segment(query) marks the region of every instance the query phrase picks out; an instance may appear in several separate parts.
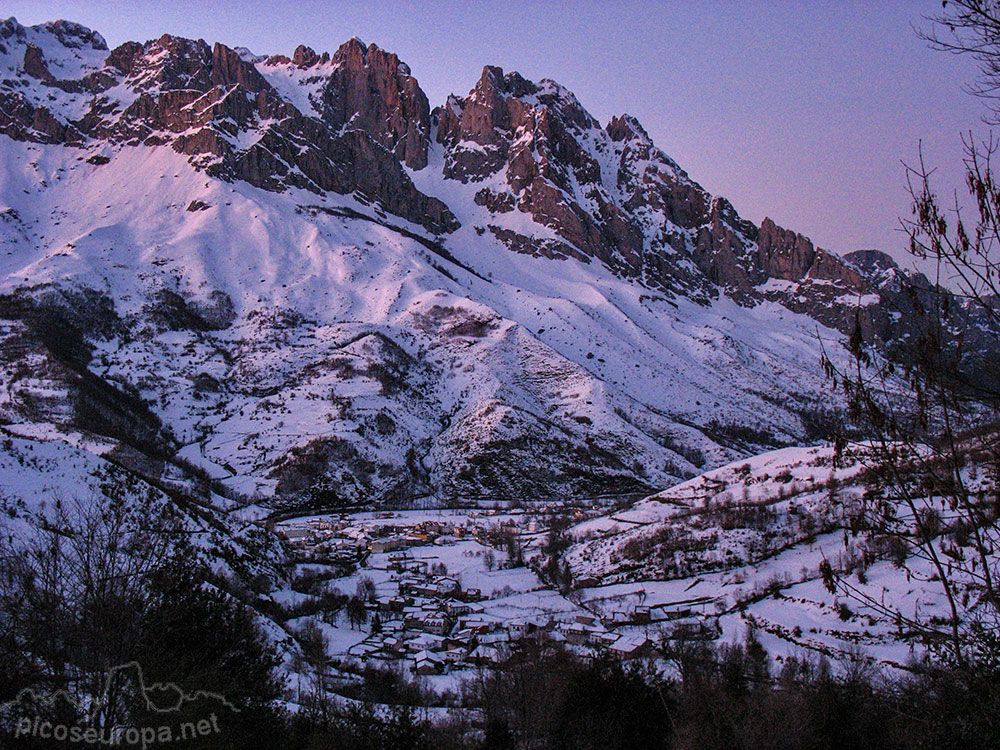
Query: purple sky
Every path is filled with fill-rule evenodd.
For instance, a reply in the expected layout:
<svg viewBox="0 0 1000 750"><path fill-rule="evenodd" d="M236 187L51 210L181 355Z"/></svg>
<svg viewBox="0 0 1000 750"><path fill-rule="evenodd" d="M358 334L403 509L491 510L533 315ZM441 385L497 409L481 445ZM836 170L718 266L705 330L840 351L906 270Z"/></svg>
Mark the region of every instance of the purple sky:
<svg viewBox="0 0 1000 750"><path fill-rule="evenodd" d="M940 0L841 2L665 2L660 4L616 2L327 2L220 1L120 2L113 0L5 0L0 16L14 15L25 25L61 17L98 29L112 47L128 39L147 40L165 32L248 47L258 53L290 53L299 42L330 51L353 35L395 52L408 63L435 107L451 92L464 94L475 84L484 63L518 70L531 79L552 78L569 87L601 123L623 111L636 115L659 145L710 191L727 196L744 216L758 222L766 215L839 253L874 246L904 257L905 239L898 230L898 217L909 214L902 161L913 162L922 139L927 162L939 166L940 192L962 189L960 132L971 129L983 135L982 104L961 90L976 72L972 61L927 49L910 27L940 9Z"/></svg>

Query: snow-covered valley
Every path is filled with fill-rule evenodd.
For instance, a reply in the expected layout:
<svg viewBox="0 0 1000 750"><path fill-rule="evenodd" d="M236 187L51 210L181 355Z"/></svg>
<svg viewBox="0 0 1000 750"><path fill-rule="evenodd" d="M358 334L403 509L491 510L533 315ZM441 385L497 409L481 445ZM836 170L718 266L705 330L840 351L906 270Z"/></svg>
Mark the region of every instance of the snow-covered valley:
<svg viewBox="0 0 1000 750"><path fill-rule="evenodd" d="M926 281L873 250L841 257L768 220L757 226L696 184L627 114L601 126L563 86L487 67L471 92L432 110L408 68L392 54L353 38L332 55L300 47L290 59L169 36L108 50L99 35L67 22L27 28L12 19L0 22L0 498L8 538L57 525L67 508L113 495L151 516L172 507L197 556L258 612L289 670L306 634L318 628L337 664L330 679L357 680L365 664L389 662L451 691L478 665L498 663L528 638L555 641L586 655L660 656L673 641L738 641L749 628L779 660L809 651L840 659L861 649L874 662L901 669L926 644L884 614L895 609L922 619L948 616L932 570L867 550L849 531L852 509L866 489L861 458L842 462L829 442L845 418L845 401L823 364L847 368L852 334L885 357L909 341ZM824 581L824 562L882 609L851 606ZM348 621L347 599L357 593L363 608ZM995 342L972 348L976 357L996 356ZM973 325L969 341L986 341Z"/></svg>

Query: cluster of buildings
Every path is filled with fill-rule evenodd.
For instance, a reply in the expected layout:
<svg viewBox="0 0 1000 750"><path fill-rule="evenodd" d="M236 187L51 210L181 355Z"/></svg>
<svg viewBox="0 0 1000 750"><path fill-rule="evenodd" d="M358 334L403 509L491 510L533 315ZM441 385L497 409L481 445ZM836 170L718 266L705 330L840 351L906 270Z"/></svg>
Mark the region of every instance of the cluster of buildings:
<svg viewBox="0 0 1000 750"><path fill-rule="evenodd" d="M444 575L433 575L425 561L412 559L402 552L394 552L389 559L397 592L380 596L371 603L371 631L365 639L351 648L348 653L363 660L410 661L415 674L441 674L458 668L501 663L530 639L562 644L589 652L604 651L626 659L646 655L651 651L651 642L643 635L611 632L596 616L578 614L571 620L559 620L545 614L504 620L485 611L480 590L473 588L463 589L457 580Z"/></svg>
<svg viewBox="0 0 1000 750"><path fill-rule="evenodd" d="M461 524L444 518L395 525L392 512L384 512L363 523L350 516L315 518L280 531L291 545L314 559L320 555L327 561L361 565L370 554L386 554L393 591L380 593L367 603L370 633L347 651L349 655L365 661L410 662L412 672L426 676L479 665L502 663L529 641L549 642L586 654L607 653L626 660L650 654L653 646L640 627L651 623L651 609L640 605L627 613L617 613L603 621L588 612L554 615L543 612L516 618L501 618L489 612L479 588L463 588L459 580L448 576L441 566L432 566L429 561L412 557L408 550L413 547L452 544L464 539L485 541L486 527L463 515ZM480 513L490 517L491 510Z"/></svg>
<svg viewBox="0 0 1000 750"><path fill-rule="evenodd" d="M293 549L315 556L322 556L331 563L352 564L360 563L369 553L369 541L364 535L353 533L346 520L334 518L308 519L305 525L281 528L277 531Z"/></svg>
<svg viewBox="0 0 1000 750"><path fill-rule="evenodd" d="M369 553L381 553L405 550L412 547L430 544L447 544L476 534L476 529L464 524L457 524L436 520L427 520L417 524L397 525L390 523L379 523L360 525L349 516L309 518L304 525L279 528L278 531L294 549L314 555L321 554L331 558L335 561L358 561ZM379 517L389 519L394 515L390 512L380 513Z"/></svg>

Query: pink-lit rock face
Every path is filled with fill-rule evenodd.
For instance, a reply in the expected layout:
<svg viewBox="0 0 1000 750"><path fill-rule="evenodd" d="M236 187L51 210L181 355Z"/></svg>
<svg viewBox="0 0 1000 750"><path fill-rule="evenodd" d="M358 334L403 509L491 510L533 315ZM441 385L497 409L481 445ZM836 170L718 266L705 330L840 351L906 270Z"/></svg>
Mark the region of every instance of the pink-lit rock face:
<svg viewBox="0 0 1000 750"><path fill-rule="evenodd" d="M389 211L435 231L449 231L456 223L445 205L416 191L401 165L418 168L426 165L429 122L427 99L396 56L351 39L332 58L298 50L293 61L245 59L229 47L165 35L144 44L129 42L109 52L100 37L80 27L60 28L53 25L28 29L10 18L0 28L11 81L22 75L44 87L36 96L13 89L0 92L4 104L0 131L14 139L78 145L95 140L134 145L168 145L214 176L242 180L272 191L289 186L340 193L362 192L380 201ZM292 67L313 89L306 113L285 99L266 79L269 72ZM46 65L46 55L73 60L60 79ZM53 107L44 92L66 100L66 108Z"/></svg>

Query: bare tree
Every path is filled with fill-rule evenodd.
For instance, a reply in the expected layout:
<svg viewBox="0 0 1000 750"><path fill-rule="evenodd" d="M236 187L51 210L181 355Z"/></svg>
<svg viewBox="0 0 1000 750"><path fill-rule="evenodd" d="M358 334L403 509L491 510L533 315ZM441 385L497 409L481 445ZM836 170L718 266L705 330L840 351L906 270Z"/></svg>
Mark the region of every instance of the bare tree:
<svg viewBox="0 0 1000 750"><path fill-rule="evenodd" d="M376 587L372 578L368 576L363 576L357 581L356 592L356 598L360 599L367 602L373 602L376 598Z"/></svg>
<svg viewBox="0 0 1000 750"><path fill-rule="evenodd" d="M140 503L123 482L105 482L104 494L71 500L60 500L48 514L3 530L0 542L0 624L6 635L4 662L36 667L22 678L33 686L65 690L81 706L100 697L107 697L94 719L95 726L105 726L121 717L121 685L105 683L111 670L130 661L140 646L142 612L151 599L150 580L185 548L185 538L171 505L156 502L152 496Z"/></svg>
<svg viewBox="0 0 1000 750"><path fill-rule="evenodd" d="M301 648L303 665L300 661L299 666L310 668L312 673L313 689L309 701L315 709L319 711L323 719L327 718L328 705L327 696L327 671L331 662L329 655L329 642L319 625L314 620L308 620L298 633L298 640Z"/></svg>
<svg viewBox="0 0 1000 750"><path fill-rule="evenodd" d="M971 55L979 64L980 78L966 87L969 92L986 100L989 107L989 115L984 119L991 124L1000 124L1000 4L995 0L943 0L941 13L927 18L932 24L927 28L917 30L918 35L930 43L933 48L951 53Z"/></svg>
<svg viewBox="0 0 1000 750"><path fill-rule="evenodd" d="M829 586L864 602L870 609L892 619L899 629L919 634L957 665L1000 659L996 634L1000 621L1000 374L995 354L1000 348L1000 190L991 160L999 144L991 136L979 143L970 136L965 137L966 185L973 209L964 213L957 195L947 205L933 189L933 172L920 157L906 172L913 213L901 222L913 256L934 262L934 281L915 275L902 280L915 333L891 352L877 351L864 340L859 325L849 343L853 366L845 372L826 360L827 372L844 390L853 420L871 440L857 454L866 465L867 491L853 510L850 530L866 539L866 556L893 559L913 576L940 586L950 614L944 621L904 613L865 593L864 587L826 567L824 573ZM918 32L936 48L971 55L980 63L981 77L972 90L989 101L992 122L1000 116L1000 4L994 0L949 0L929 31Z"/></svg>
<svg viewBox="0 0 1000 750"><path fill-rule="evenodd" d="M354 596L348 600L345 608L348 620L352 629L367 622L368 614L364 599Z"/></svg>

